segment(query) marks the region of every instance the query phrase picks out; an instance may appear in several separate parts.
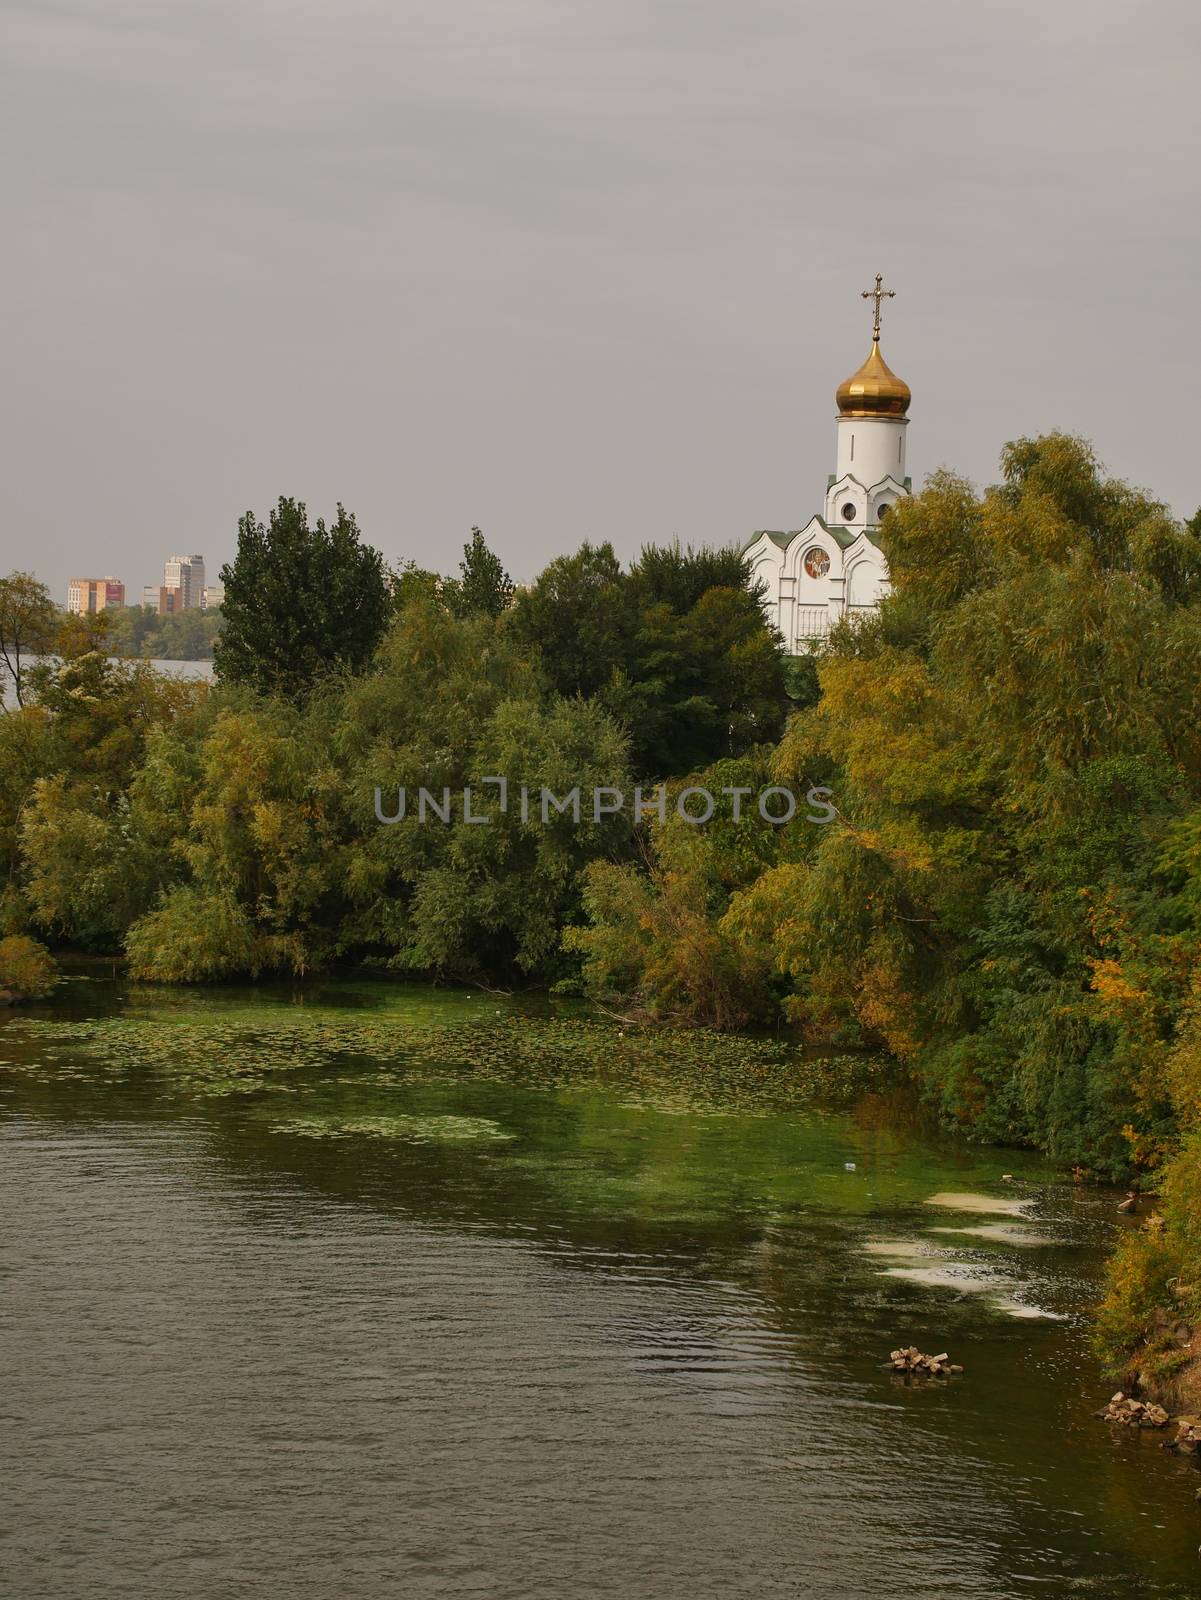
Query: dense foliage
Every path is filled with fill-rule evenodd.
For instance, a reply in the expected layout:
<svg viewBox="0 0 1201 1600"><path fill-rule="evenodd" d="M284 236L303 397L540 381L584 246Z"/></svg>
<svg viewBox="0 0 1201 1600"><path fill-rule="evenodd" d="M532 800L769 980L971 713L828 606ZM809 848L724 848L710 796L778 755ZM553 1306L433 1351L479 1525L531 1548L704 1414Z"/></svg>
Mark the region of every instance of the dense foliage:
<svg viewBox="0 0 1201 1600"><path fill-rule="evenodd" d="M24 935L11 935L0 938L0 1005L46 997L58 982L56 966L48 951L38 942Z"/></svg>
<svg viewBox="0 0 1201 1600"><path fill-rule="evenodd" d="M31 703L0 722L3 768L0 838L5 868L4 925L89 950L125 952L141 977L171 981L308 970L335 958L380 962L396 969L493 982L571 980L580 964L562 934L579 920L588 863L631 860L640 845L626 815L521 810L517 795L632 788L629 750L635 730L603 679L594 694L564 694L546 669L554 651L519 624L510 581L476 529L454 581L410 567L391 577L390 618L369 661L281 655L291 624L259 642L259 603L245 605L245 587L270 553L280 561L276 595L293 563L302 594L324 532L311 536L302 506L283 500L268 530L244 518L231 617L220 646L223 677L217 688L160 678L142 664L108 658L110 618L85 619L59 641L61 661L30 673ZM683 704L676 681L640 679L638 705L652 720L672 719L676 741L740 756L783 719L777 647L737 556L671 548L648 552L618 583L641 603L622 602L647 647L668 655L708 607L742 615L734 631L775 689L763 726L740 702L730 663L708 636L693 648L694 697ZM474 788L477 809L494 797L485 780L500 773L510 781L514 802L482 827L464 812L462 790ZM340 513L339 529L369 573L369 599L382 563ZM421 789L453 809L444 822L414 817ZM401 789L411 798L404 820L387 826ZM713 707L723 706L719 737Z"/></svg>
<svg viewBox="0 0 1201 1600"><path fill-rule="evenodd" d="M750 882L716 830L680 851L679 828L660 829L646 873L590 869L589 929L572 934L598 991L717 1022L782 1012L814 1039L877 1040L904 1061L946 1118L979 1138L1037 1144L1083 1175L1134 1175L1159 1192L1155 1224L1123 1247L1102 1334L1111 1361L1140 1341L1168 1294L1201 1313L1201 1028L1201 528L1174 522L1161 505L1105 476L1081 441L1054 435L1008 446L1002 483L984 495L945 473L890 518L886 542L896 593L868 623L840 629L816 664L821 697L793 718L773 760L780 781L831 786L840 816L830 828L795 822L767 842L776 854Z"/></svg>
<svg viewBox="0 0 1201 1600"><path fill-rule="evenodd" d="M460 577L455 580L444 580L439 586L441 597L454 616L465 617L480 615L498 617L508 608L514 593L514 584L497 556L489 549L480 528L473 527L471 540L464 548L464 558L460 565Z"/></svg>
<svg viewBox="0 0 1201 1600"><path fill-rule="evenodd" d="M765 626L760 596L750 585L748 566L736 550L682 550L678 544L648 548L626 573L609 544L584 544L576 554L557 558L515 602L509 624L514 634L537 657L550 683L563 695L596 698L631 731L631 762L636 774L656 777L692 771L780 735L788 703L783 664L777 641Z"/></svg>
<svg viewBox="0 0 1201 1600"><path fill-rule="evenodd" d="M310 528L305 504L282 496L265 526L249 510L239 523L237 552L234 561L220 570L224 588L223 625L215 650L216 671L223 682L250 686L260 692L299 701L326 674L364 668L380 641L389 609L383 561L378 551L363 543L354 517L339 504L335 521L329 528L321 518Z"/></svg>
<svg viewBox="0 0 1201 1600"><path fill-rule="evenodd" d="M62 642L64 666L28 674L25 705L0 719L0 930L126 953L136 974L169 981L308 969L337 957L480 981L578 984L611 1009L725 1027L786 1021L815 1041L883 1047L904 1064L946 1121L981 1139L1037 1145L1083 1176L1129 1176L1158 1191L1156 1224L1128 1239L1100 1327L1112 1361L1146 1338L1169 1300L1201 1316L1201 1309L1201 661L1201 519L1182 525L1151 499L1106 476L1082 441L1054 435L1007 446L1001 483L982 494L946 472L893 512L884 531L895 591L873 618L839 626L820 655L785 665L738 552L652 547L624 569L610 546L583 545L518 592L475 529L456 580L408 566L389 578L348 517L310 533L302 505L282 500L268 530L247 517L228 587L216 690L168 683L135 664L105 662L85 624ZM535 791L665 781L728 793L778 785L832 793L835 819L774 825L724 799L707 825L606 816L523 818L514 806L480 827L464 812L460 791L500 774ZM412 814L418 788L453 796L447 822L429 826Z"/></svg>

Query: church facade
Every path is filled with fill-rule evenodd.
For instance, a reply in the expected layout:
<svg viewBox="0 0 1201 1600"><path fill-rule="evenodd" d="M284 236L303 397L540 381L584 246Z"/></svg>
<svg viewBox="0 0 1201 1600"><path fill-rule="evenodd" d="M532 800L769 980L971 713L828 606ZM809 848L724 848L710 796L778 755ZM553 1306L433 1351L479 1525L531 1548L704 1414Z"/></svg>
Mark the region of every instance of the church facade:
<svg viewBox="0 0 1201 1600"><path fill-rule="evenodd" d="M824 508L802 528L791 532L759 531L743 549L751 564L752 578L764 582L769 618L782 634L789 654L799 654L817 647L839 618L872 612L889 588L888 566L879 544L879 528L898 499L911 493L911 480L906 472L906 434L911 393L908 386L889 369L880 352L880 312L882 299L893 297L877 274L875 288L863 294L874 301L873 342L867 361L837 389L837 441L835 471L828 477Z"/></svg>

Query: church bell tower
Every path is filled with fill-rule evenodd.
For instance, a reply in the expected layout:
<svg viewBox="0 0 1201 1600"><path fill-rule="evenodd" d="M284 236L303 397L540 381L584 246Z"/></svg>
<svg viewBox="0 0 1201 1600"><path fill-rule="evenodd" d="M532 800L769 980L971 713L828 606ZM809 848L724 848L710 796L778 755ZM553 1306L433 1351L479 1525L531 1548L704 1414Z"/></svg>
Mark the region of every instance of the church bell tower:
<svg viewBox="0 0 1201 1600"><path fill-rule="evenodd" d="M838 407L836 469L827 494L826 521L848 530L877 525L899 495L906 492L905 448L911 392L907 384L891 371L880 352L881 302L896 292L882 288L882 274L876 274L875 287L862 293L874 302L872 347L864 364L838 387L836 398Z"/></svg>
<svg viewBox="0 0 1201 1600"><path fill-rule="evenodd" d="M881 526L898 500L912 492L906 469L906 438L911 390L888 366L880 351L882 301L895 297L877 273L874 288L861 293L873 302L872 346L865 363L838 387L836 469L828 478L823 512L789 533L762 529L743 547L754 579L762 584L767 612L791 654L817 649L837 622L872 613L889 590L888 566L881 544Z"/></svg>

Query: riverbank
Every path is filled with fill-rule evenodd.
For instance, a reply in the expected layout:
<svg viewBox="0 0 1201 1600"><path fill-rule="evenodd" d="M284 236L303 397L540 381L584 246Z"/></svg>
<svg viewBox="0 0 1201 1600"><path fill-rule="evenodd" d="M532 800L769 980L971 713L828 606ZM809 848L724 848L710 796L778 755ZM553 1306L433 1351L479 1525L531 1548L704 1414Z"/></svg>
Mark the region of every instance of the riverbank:
<svg viewBox="0 0 1201 1600"><path fill-rule="evenodd" d="M1192 1294L1171 1297L1168 1304L1157 1304L1151 1312L1146 1332L1138 1339L1119 1371L1119 1380L1126 1391L1167 1411L1173 1417L1201 1417L1201 1328L1196 1321Z"/></svg>

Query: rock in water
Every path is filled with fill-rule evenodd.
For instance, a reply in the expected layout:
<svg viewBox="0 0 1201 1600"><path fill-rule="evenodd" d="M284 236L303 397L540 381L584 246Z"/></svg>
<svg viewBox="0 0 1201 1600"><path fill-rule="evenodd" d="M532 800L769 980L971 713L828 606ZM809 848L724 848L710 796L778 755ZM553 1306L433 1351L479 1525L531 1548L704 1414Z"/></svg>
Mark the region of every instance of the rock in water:
<svg viewBox="0 0 1201 1600"><path fill-rule="evenodd" d="M1170 1420L1169 1412L1157 1404L1144 1402L1118 1391L1110 1400L1104 1411L1097 1413L1099 1418L1129 1426L1158 1429L1166 1426Z"/></svg>
<svg viewBox="0 0 1201 1600"><path fill-rule="evenodd" d="M928 1376L941 1376L963 1373L963 1366L950 1362L947 1351L935 1356L923 1354L914 1346L908 1346L890 1352L889 1367L898 1372Z"/></svg>
<svg viewBox="0 0 1201 1600"><path fill-rule="evenodd" d="M1173 1440L1165 1442L1164 1448L1195 1457L1201 1453L1201 1421L1194 1417L1182 1417L1177 1419L1177 1433ZM1201 1501L1201 1490L1197 1498Z"/></svg>

